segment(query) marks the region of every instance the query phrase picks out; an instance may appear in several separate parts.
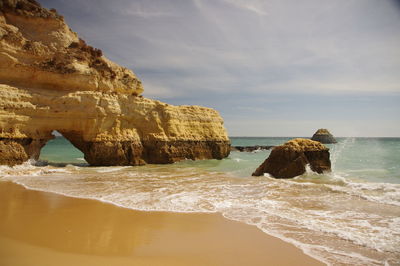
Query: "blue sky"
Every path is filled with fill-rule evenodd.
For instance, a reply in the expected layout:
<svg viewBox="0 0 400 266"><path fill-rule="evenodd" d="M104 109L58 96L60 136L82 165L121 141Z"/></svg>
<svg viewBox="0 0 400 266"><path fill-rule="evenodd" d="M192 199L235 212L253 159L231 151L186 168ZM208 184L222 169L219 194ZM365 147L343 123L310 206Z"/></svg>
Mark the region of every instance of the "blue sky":
<svg viewBox="0 0 400 266"><path fill-rule="evenodd" d="M309 0L126 0L39 0L45 7L57 9L65 18L70 27L91 45L102 50L108 58L133 70L144 83L144 96L177 105L194 104L216 108L224 118L229 135L234 136L310 136L319 128L328 128L335 136L400 136L400 1L390 0L339 0L331 1Z"/></svg>

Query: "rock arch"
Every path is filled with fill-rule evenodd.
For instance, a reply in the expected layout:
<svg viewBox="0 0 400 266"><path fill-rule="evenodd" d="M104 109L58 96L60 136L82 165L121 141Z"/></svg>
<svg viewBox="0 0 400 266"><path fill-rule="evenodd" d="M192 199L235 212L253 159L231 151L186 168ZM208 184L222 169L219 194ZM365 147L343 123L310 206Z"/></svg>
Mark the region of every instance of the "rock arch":
<svg viewBox="0 0 400 266"><path fill-rule="evenodd" d="M87 165L87 163L84 159L84 154L77 148L66 138L59 132L55 130L52 132L53 138L47 141L40 151L39 161L39 165L42 165L43 163L47 163L51 165L57 165L55 166L69 164L83 165Z"/></svg>
<svg viewBox="0 0 400 266"><path fill-rule="evenodd" d="M92 165L140 165L146 163L170 163L187 158L192 159L224 158L229 155L230 143L220 115L213 109L196 106L174 106L139 96L143 91L143 85L133 72L112 62L102 55L101 51L88 45L82 40L66 25L62 17L55 10L49 11L34 1L22 0L4 0L0 7L0 164L14 165L32 158L37 159L41 149L52 136L51 132L56 129L67 138L72 144L83 152L88 163Z"/></svg>
<svg viewBox="0 0 400 266"><path fill-rule="evenodd" d="M205 159L212 158L221 159L229 155L230 143L223 125L223 121L216 110L197 106L173 106L157 101L131 95L118 95L95 92L73 92L66 94L58 95L54 93L47 95L47 90L27 89L18 88L0 84L1 105L5 111L0 118L0 164L18 164L31 158L37 159L40 153L40 149L53 137L51 131L57 130L76 147L85 154L85 160L92 165L141 165L147 163L170 163L185 159Z"/></svg>

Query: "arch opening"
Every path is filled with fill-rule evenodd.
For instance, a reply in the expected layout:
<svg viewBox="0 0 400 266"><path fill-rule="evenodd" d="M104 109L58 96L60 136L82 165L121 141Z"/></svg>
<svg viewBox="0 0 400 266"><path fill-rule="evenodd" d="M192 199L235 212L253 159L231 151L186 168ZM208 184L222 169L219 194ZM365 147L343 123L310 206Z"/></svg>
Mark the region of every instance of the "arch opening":
<svg viewBox="0 0 400 266"><path fill-rule="evenodd" d="M39 161L52 165L52 164L61 165L65 164L84 165L89 165L84 158L84 153L77 148L66 138L57 130L53 130L51 134L55 137L49 141L41 148L40 154Z"/></svg>

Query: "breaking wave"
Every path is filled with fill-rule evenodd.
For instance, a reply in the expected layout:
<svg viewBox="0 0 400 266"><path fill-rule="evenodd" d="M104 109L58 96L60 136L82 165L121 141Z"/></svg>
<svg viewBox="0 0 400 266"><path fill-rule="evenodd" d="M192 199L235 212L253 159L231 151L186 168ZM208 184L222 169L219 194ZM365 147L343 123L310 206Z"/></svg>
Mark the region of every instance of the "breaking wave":
<svg viewBox="0 0 400 266"><path fill-rule="evenodd" d="M294 244L310 255L328 264L379 265L386 263L394 265L400 258L398 247L400 243L400 185L396 184L353 182L338 174L324 175L309 173L291 180L278 180L267 177L237 177L225 172L215 171L179 164L168 166L122 167L84 167L69 165L63 167L45 166L35 166L33 161L20 166L0 168L2 181L11 181L30 189L56 193L68 196L98 200L126 208L144 211L195 212L218 212L227 218L256 226L264 232Z"/></svg>

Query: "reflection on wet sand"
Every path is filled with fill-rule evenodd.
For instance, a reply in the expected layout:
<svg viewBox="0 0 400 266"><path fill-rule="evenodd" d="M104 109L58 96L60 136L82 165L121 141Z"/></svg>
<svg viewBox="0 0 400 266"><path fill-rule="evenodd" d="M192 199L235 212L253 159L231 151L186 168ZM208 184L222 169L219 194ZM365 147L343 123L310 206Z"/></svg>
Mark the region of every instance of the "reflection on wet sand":
<svg viewBox="0 0 400 266"><path fill-rule="evenodd" d="M57 265L70 265L77 262L85 261L85 265L100 265L110 262L114 265L134 265L150 264L155 265L177 265L190 263L192 265L263 265L267 262L290 265L295 262L299 265L318 265L318 262L304 255L301 251L286 243L264 234L254 227L227 220L216 214L182 214L163 212L138 212L95 201L66 197L50 193L27 190L20 186L7 182L0 182L0 245L0 265L39 265L44 262L49 263L53 260L57 260ZM40 258L35 255L29 258L29 254L40 254ZM285 256L289 251L292 256ZM18 253L26 256L17 257Z"/></svg>

